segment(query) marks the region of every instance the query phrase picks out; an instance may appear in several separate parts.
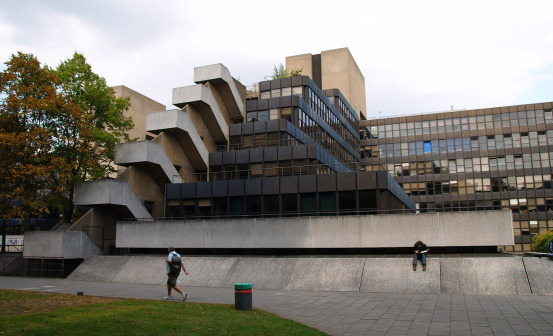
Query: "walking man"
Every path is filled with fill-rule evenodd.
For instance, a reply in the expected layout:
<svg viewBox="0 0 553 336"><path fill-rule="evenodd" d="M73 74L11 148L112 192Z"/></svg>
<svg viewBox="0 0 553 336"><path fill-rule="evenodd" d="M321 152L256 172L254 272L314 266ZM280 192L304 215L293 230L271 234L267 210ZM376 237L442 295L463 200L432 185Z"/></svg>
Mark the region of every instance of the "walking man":
<svg viewBox="0 0 553 336"><path fill-rule="evenodd" d="M165 258L166 264L166 272L168 277L167 282L167 289L168 295L163 298L167 300L172 298L171 293L173 288L182 295L182 300L185 301L187 296L187 294L180 289L177 284L177 278L180 276L181 267L186 275L189 275L184 266L182 262L181 256L175 251L175 248L169 248L169 255Z"/></svg>

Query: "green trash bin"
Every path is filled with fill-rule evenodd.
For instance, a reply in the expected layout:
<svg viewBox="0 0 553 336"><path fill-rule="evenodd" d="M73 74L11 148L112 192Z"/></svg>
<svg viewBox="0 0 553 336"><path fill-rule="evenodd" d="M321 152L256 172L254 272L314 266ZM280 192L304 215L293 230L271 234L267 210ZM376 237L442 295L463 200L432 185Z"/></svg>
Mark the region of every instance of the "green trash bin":
<svg viewBox="0 0 553 336"><path fill-rule="evenodd" d="M236 283L235 286L235 309L240 310L252 310L252 283Z"/></svg>

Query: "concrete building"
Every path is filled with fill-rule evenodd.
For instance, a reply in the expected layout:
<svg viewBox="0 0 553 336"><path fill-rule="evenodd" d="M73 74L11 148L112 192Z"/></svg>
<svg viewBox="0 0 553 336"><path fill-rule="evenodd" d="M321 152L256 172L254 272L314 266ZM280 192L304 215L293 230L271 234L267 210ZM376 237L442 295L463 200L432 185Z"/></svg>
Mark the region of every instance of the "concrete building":
<svg viewBox="0 0 553 336"><path fill-rule="evenodd" d="M553 102L534 104L416 115L361 121L361 154L365 171L384 170L389 172L417 204L419 212L439 212L507 209L512 211L515 245L499 246L504 251L529 251L532 235L553 229L552 215L553 209L552 169L553 163Z"/></svg>
<svg viewBox="0 0 553 336"><path fill-rule="evenodd" d="M287 69L301 67L306 75L259 82L252 93L233 78L225 65L217 64L194 68L194 85L173 89L172 103L177 109L150 111L135 124L145 126L138 142L118 144L114 163L126 168L117 178L83 183L76 189L76 205L92 208L68 231L84 231L105 254L138 251L153 252L170 245L193 252L240 253L272 253L276 251L307 253L336 253L372 249L409 249L415 240L421 239L437 248L457 250L461 247L474 251L481 248L487 251L499 245L514 245L511 212L489 211L470 214L470 220L460 218L458 213L416 215L416 204L388 172L368 168L380 165L367 156L365 148L374 146L375 136L358 130L371 130L370 125L362 120L365 109L364 80L348 48L287 58ZM138 106L157 106L131 92ZM60 251L45 249L44 253L51 256ZM57 235L56 240L70 239L70 235Z"/></svg>
<svg viewBox="0 0 553 336"><path fill-rule="evenodd" d="M134 128L128 132L129 138L132 139L144 140L151 139L153 136L146 131L146 117L148 113L165 110L166 106L155 101L123 85L121 85L112 87L117 98L129 98L130 102L130 106L128 110L124 112L125 117L131 117L134 124Z"/></svg>
<svg viewBox="0 0 553 336"><path fill-rule="evenodd" d="M323 90L338 88L355 111L358 116L366 116L366 108L365 79L351 53L348 48L340 48L338 49L323 51L319 54L304 54L286 57L286 68L288 72L295 70L302 70L302 74L308 76L314 81L317 86Z"/></svg>
<svg viewBox="0 0 553 336"><path fill-rule="evenodd" d="M130 110L136 125L135 132L140 141L118 144L116 150L114 164L127 168L115 179L82 183L77 189L75 199L76 205L93 208L70 227L68 231L85 231L105 253L115 253L116 221L124 219L135 219L150 220L154 217L163 217L165 210L165 185L172 183L181 183L184 177L190 181L206 180L208 171L208 153L228 145L228 129L233 120L243 115L245 96L245 87L231 77L228 69L221 64L195 68L194 77L196 84L173 89L173 104L180 109L166 110L164 106L125 88L115 91L131 97L131 104L135 103L135 109ZM155 111L142 112L152 107L162 109Z"/></svg>
<svg viewBox="0 0 553 336"><path fill-rule="evenodd" d="M321 90L308 76L297 76L288 78L259 82L259 99L246 101L246 117L243 121L230 124L228 147L209 154L209 181L166 185L166 218L224 217L243 216L249 217L353 214L414 209L414 204L387 173L359 172L359 118L351 106L338 89Z"/></svg>

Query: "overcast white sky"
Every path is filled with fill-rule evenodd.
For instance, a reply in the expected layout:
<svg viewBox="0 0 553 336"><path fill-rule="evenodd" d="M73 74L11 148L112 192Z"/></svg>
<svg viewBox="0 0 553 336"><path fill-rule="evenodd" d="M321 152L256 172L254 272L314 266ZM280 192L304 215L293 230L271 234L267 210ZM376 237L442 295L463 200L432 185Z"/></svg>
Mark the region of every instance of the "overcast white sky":
<svg viewBox="0 0 553 336"><path fill-rule="evenodd" d="M77 51L83 53L95 72L106 78L109 85L125 85L171 108L171 88L193 84L193 67L223 62L235 77L247 86L271 75L275 64L285 63L285 56L349 47L365 77L367 97L367 113L369 117L412 114L457 109L469 109L553 101L553 0L501 0L427 1L423 0L309 1L296 0L262 1L108 0L80 1L6 0L0 7L0 62L5 62L16 51L32 53L42 62L54 67Z"/></svg>

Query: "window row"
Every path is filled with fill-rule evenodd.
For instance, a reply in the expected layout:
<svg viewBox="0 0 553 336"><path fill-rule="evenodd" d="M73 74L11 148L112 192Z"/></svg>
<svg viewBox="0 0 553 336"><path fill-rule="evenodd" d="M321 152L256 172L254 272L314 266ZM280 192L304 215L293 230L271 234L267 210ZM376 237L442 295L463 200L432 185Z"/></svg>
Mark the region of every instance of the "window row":
<svg viewBox="0 0 553 336"><path fill-rule="evenodd" d="M298 140L291 136L287 133L283 132L267 132L269 133L247 134L245 135L231 136L229 142L229 151L240 150L244 150L257 148L261 148L285 146L290 146L302 144Z"/></svg>
<svg viewBox="0 0 553 336"><path fill-rule="evenodd" d="M279 88L260 92L260 99L265 99L283 97L293 95L297 95L304 98L303 91L305 86L297 86L293 87ZM331 116L327 116L324 114L333 114L322 100L316 96L312 90L307 87L308 92L304 100L309 104L312 109L318 109L325 121L330 124L330 120ZM337 97L327 97L330 101L335 103L337 110L351 126L356 130L359 126L359 122L355 116L353 111L351 111L343 101Z"/></svg>
<svg viewBox="0 0 553 336"><path fill-rule="evenodd" d="M214 166L210 168L210 181L221 180L244 179L280 176L292 176L336 173L329 165L323 164L311 159L297 159L295 160L269 161L256 163L237 164L220 166Z"/></svg>
<svg viewBox="0 0 553 336"><path fill-rule="evenodd" d="M484 157L456 159L435 160L388 164L385 167L392 176L408 176L457 173L475 173L493 171L500 171L518 169L538 169L542 168L547 169L553 166L553 152L543 152L539 153L514 155L508 155L496 157Z"/></svg>
<svg viewBox="0 0 553 336"><path fill-rule="evenodd" d="M343 138L355 148L354 141L357 141L354 135L350 131L349 129L345 127L338 117L330 107L326 105L324 101L317 95L315 93L312 89L308 88L308 98L307 102L312 112L316 114L335 131ZM352 126L354 130L358 130L359 127L357 121Z"/></svg>
<svg viewBox="0 0 553 336"><path fill-rule="evenodd" d="M352 162L356 161L353 155L342 146L338 141L322 128L306 113L302 110L298 108L298 119L297 126L308 136L343 162ZM343 139L353 148L357 148L352 141L352 137Z"/></svg>
<svg viewBox="0 0 553 336"><path fill-rule="evenodd" d="M394 137L457 132L461 131L478 130L496 128L504 128L533 125L553 122L553 114L551 110L545 110L514 112L477 116L445 119L389 124L370 127L370 137L375 138L387 138Z"/></svg>
<svg viewBox="0 0 553 336"><path fill-rule="evenodd" d="M291 87L279 88L260 92L260 99L265 99L283 97L293 95L297 95L301 97L303 96L303 86L294 86L296 87Z"/></svg>
<svg viewBox="0 0 553 336"><path fill-rule="evenodd" d="M255 196L242 196L213 198L195 199L169 200L167 204L167 218L222 217L247 215L251 217L257 217L265 215L272 216L325 215L369 213L375 212L377 208L376 190L362 190L360 191L349 191L291 194Z"/></svg>
<svg viewBox="0 0 553 336"><path fill-rule="evenodd" d="M359 128L359 122L354 111L350 110L344 101L343 101L337 96L330 96L332 97L327 97L330 101L330 102L334 104L338 111L353 128L355 129Z"/></svg>
<svg viewBox="0 0 553 336"><path fill-rule="evenodd" d="M413 155L421 155L429 153L434 154L451 152L488 150L521 148L541 146L553 145L553 130L546 131L504 134L500 134L484 136L456 138L437 140L409 142L402 142L390 144L373 145L365 146L362 155L363 158L378 157L393 157Z"/></svg>
<svg viewBox="0 0 553 336"><path fill-rule="evenodd" d="M353 162L357 161L353 155L348 151L333 137L318 124L306 113L302 109L296 108L278 108L253 112L248 112L246 122L263 121L277 119L285 119L292 123L302 130L309 138L317 143L327 150L343 162ZM242 139L238 136L232 137L230 143L231 150L269 147L273 147L287 145L274 136L264 135L262 132L254 135L243 135ZM349 132L344 133L345 128L341 127L343 138L353 149L358 148L358 143ZM305 143L309 143L308 139L298 139ZM269 141L264 140L270 137Z"/></svg>
<svg viewBox="0 0 553 336"><path fill-rule="evenodd" d="M425 161L421 161L406 163L399 163L383 165L372 165L364 167L364 171L375 171L386 170L393 176L409 176L457 173L475 173L493 171L500 171L518 169L548 169L553 167L553 152L543 152L539 153L516 155L508 155L504 157L489 157Z"/></svg>
<svg viewBox="0 0 553 336"><path fill-rule="evenodd" d="M291 122L292 120L292 107L284 107L282 108L275 108L267 110L262 110L254 112L248 112L246 118L246 122L264 121L280 119L285 119Z"/></svg>
<svg viewBox="0 0 553 336"><path fill-rule="evenodd" d="M412 196L464 194L470 194L486 192L520 191L533 190L552 189L551 174L547 175L534 175L530 176L483 178L479 178L460 180L403 183L402 186L406 193Z"/></svg>
<svg viewBox="0 0 553 336"><path fill-rule="evenodd" d="M502 209L511 210L515 213L553 212L553 198L526 198L514 199L492 200L482 200L451 202L426 202L418 204L418 210L421 212L440 212L463 211L488 210L500 210ZM529 233L538 233L539 228L547 229L548 225L548 221L529 220L531 221L513 221L513 227L519 231L519 236L521 230ZM548 226L553 229L553 222Z"/></svg>

